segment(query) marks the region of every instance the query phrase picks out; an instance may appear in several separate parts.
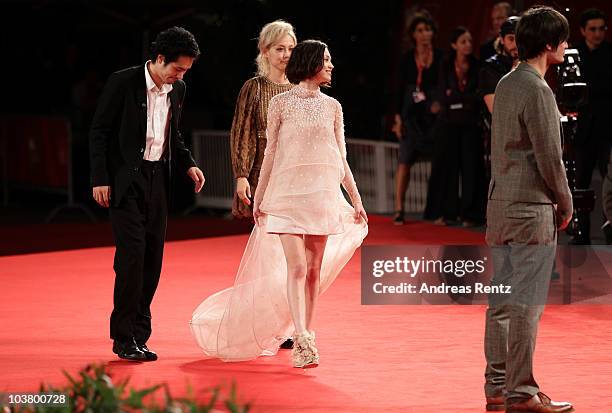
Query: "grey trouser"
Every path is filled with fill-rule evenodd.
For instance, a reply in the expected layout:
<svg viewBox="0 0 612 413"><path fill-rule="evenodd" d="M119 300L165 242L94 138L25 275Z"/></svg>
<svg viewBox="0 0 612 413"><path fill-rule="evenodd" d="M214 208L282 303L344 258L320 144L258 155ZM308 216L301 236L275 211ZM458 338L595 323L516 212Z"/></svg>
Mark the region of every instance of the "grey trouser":
<svg viewBox="0 0 612 413"><path fill-rule="evenodd" d="M533 375L533 359L538 325L546 300L555 257L557 238L555 210L553 204L537 204L507 201L489 200L487 210L487 244L491 247L494 270L491 285L500 285L511 286L511 294L489 294L489 304L486 315L484 348L487 364L485 372L485 394L490 397L505 394L509 402L530 398L540 391Z"/></svg>

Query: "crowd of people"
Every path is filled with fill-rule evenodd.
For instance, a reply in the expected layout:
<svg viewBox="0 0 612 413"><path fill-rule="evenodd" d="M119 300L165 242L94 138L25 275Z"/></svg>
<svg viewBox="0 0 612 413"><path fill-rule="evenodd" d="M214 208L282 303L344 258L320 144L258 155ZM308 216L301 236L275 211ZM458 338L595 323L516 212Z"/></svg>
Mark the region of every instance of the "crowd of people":
<svg viewBox="0 0 612 413"><path fill-rule="evenodd" d="M487 189L490 178L489 153L491 116L493 109L495 90L499 80L519 64L519 56L514 34L521 16L506 2L498 2L492 8L491 25L495 34L479 48L479 58L476 57L472 36L468 28L460 26L452 30L446 51L433 46L438 25L427 11L421 10L413 14L407 25L407 34L412 46L401 60L394 120L392 131L400 143L398 167L395 176L395 204L394 225L404 224L405 194L409 184L410 170L414 163L427 157L432 160L424 217L439 225L457 222L466 227L482 224L485 220ZM574 189L587 189L590 185L594 167L605 177L612 138L604 132L612 97L612 45L606 41L607 17L601 10L590 8L580 15L580 29L583 39L573 45L580 53L582 74L589 88L589 103L581 108L577 136L577 179ZM572 241L579 244L590 244L589 212L581 212L580 229ZM603 229L608 243L612 242L612 229L605 219Z"/></svg>

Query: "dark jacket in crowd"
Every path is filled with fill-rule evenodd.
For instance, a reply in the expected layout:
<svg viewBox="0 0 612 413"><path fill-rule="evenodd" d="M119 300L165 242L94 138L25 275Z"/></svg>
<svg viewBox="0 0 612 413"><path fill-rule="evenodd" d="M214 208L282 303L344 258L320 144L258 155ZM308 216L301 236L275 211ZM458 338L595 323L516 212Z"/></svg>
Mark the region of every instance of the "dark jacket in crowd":
<svg viewBox="0 0 612 413"><path fill-rule="evenodd" d="M496 86L501 78L511 71L513 61L512 57L501 54L496 54L482 63L479 74L478 85L478 94L479 98L482 102L483 114L490 130L491 115L486 107L483 100L485 95L494 94Z"/></svg>
<svg viewBox="0 0 612 413"><path fill-rule="evenodd" d="M479 54L481 61L483 61L495 55L496 53L495 47L495 43L496 37L492 37L494 38L489 39L486 43L482 44L479 50Z"/></svg>
<svg viewBox="0 0 612 413"><path fill-rule="evenodd" d="M431 113L430 109L436 95L441 62L442 62L444 54L440 49L434 49L433 54L433 61L429 68L423 68L420 90L424 93L426 99L421 102L415 103L413 96L417 87L418 68L414 57L415 53L415 49L410 49L404 56L400 65L399 98L397 104L397 111L402 117L403 122L414 122L428 128L435 121L435 116Z"/></svg>
<svg viewBox="0 0 612 413"><path fill-rule="evenodd" d="M433 149L433 137L437 116L431 112L432 105L436 98L440 66L443 59L443 51L434 48L432 62L429 67L423 69L418 94L417 89L418 68L415 59L415 49L410 49L402 59L399 87L401 98L397 103L397 111L402 119L404 140L400 141L400 163L412 163L416 158L418 154L430 154Z"/></svg>
<svg viewBox="0 0 612 413"><path fill-rule="evenodd" d="M581 140L588 140L592 137L612 142L612 135L608 132L612 126L612 44L606 41L601 44L599 48L592 50L589 49L584 41L576 45L580 55L580 63L581 71L588 85L588 104L580 110L579 125L579 132Z"/></svg>
<svg viewBox="0 0 612 413"><path fill-rule="evenodd" d="M481 103L478 94L478 79L480 68L478 60L470 55L469 60L470 66L467 75L467 82L463 92L459 87L458 80L455 72L454 57L445 59L441 66L437 94L438 99L441 104L441 109L439 117L441 121L451 123L474 123L478 121L479 109Z"/></svg>

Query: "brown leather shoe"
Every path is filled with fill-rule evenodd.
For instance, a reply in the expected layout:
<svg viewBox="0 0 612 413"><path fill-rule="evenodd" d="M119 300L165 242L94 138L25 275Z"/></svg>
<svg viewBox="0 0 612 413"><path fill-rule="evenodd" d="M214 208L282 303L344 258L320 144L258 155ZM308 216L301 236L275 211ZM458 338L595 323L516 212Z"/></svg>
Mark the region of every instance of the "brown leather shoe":
<svg viewBox="0 0 612 413"><path fill-rule="evenodd" d="M502 394L498 396L490 397L486 397L486 410L489 411L504 411L505 409L505 398Z"/></svg>
<svg viewBox="0 0 612 413"><path fill-rule="evenodd" d="M543 393L539 392L530 399L509 405L506 410L506 413L568 413L574 411L573 406L568 402L557 402L553 401Z"/></svg>

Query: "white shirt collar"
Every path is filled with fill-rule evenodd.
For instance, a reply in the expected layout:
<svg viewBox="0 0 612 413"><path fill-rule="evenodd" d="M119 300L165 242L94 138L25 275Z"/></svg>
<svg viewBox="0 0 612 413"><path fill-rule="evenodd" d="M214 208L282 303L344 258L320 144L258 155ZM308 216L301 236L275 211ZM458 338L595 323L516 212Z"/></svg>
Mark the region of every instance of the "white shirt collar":
<svg viewBox="0 0 612 413"><path fill-rule="evenodd" d="M161 94L166 94L170 92L174 87L170 84L165 84L167 83L162 84L161 91L157 86L153 80L149 72L148 66L151 61L150 59L145 63L144 68L147 90L157 92Z"/></svg>

